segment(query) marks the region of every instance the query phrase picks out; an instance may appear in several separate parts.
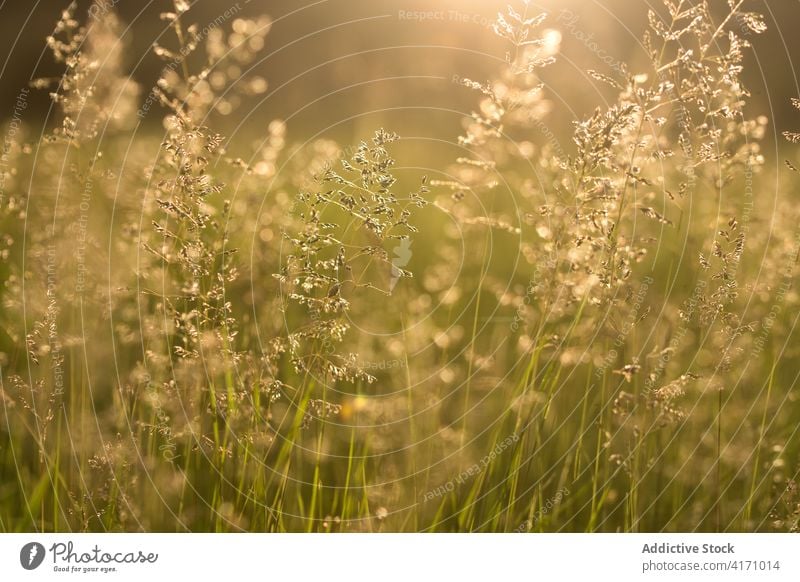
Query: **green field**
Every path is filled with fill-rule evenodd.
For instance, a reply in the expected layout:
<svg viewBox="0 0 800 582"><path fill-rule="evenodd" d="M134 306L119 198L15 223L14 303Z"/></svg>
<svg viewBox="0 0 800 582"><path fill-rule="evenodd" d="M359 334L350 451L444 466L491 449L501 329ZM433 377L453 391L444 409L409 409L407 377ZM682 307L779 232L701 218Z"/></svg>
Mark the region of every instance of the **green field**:
<svg viewBox="0 0 800 582"><path fill-rule="evenodd" d="M437 95L443 101L471 95L461 134L444 134L432 120L429 135L404 134L404 122L360 134L353 144L333 141L334 130L304 133L289 121L242 113L268 91L268 81L251 72L265 41L283 23L223 13L205 27L182 0L162 14L163 33L152 49L162 68L151 87L130 73L129 29L106 2L65 11L47 45L63 76L32 81L4 117L0 196L0 531L536 532L797 531L800 509L798 289L800 234L796 199L800 110L795 127L773 127L770 110L752 101L741 79L765 22L745 1L660 2L637 35L645 63L565 63L559 43L578 29L519 1L497 16L491 78L455 76ZM560 104L577 71L596 88L587 112L572 112ZM39 91L51 94L52 108L40 133L27 100ZM408 108L409 125L437 112ZM256 138L239 137L238 124L255 129Z"/></svg>

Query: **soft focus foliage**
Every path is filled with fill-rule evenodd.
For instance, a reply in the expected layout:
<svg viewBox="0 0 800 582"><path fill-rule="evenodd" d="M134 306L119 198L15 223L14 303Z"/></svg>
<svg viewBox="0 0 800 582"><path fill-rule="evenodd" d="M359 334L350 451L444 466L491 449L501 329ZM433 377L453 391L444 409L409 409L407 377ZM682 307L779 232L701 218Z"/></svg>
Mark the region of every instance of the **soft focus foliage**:
<svg viewBox="0 0 800 582"><path fill-rule="evenodd" d="M188 2L179 0L161 17L171 30L152 49L165 68L150 90L138 86L124 68L126 41L112 9L83 24L74 5L64 12L47 44L65 75L32 83L50 92L61 119L42 139L15 140L6 147L0 200L2 300L0 466L0 530L85 531L796 531L799 523L795 324L799 241L795 204L775 210L757 201L760 190L775 184L760 144L770 120L752 112L741 76L752 36L764 32L764 20L739 0L664 1L640 37L650 60L647 70L586 71L607 98L574 124L569 147L544 130L560 111L542 77L561 64L556 26L524 0L498 15L493 30L507 47L492 81L460 79L455 88L475 91L475 105L457 142L462 154L432 173L409 168L399 156L404 137L382 128L350 148L322 138L304 142L281 120L266 121L259 144L237 143L214 130L214 121L267 90L267 81L250 72L273 22L240 18L211 29L192 24ZM797 189L796 160L787 160L778 184ZM162 131L137 123L140 116L161 110ZM798 133L786 128L787 142L798 142Z"/></svg>

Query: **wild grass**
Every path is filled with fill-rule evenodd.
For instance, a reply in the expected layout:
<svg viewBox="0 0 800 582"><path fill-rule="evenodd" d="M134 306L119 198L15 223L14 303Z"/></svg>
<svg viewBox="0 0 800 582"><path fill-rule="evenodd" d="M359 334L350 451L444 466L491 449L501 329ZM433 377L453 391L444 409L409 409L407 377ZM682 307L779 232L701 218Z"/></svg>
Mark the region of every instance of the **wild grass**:
<svg viewBox="0 0 800 582"><path fill-rule="evenodd" d="M395 159L403 137L382 128L351 148L321 140L293 149L286 124L272 120L257 148L232 142L211 127L215 111L229 112L267 84L245 75L272 23L235 18L230 33L193 26L188 3L177 0L162 17L174 34L152 48L166 66L151 90L142 90L122 67L126 40L112 11L82 25L74 4L65 11L47 43L65 75L33 84L49 91L61 121L39 142L14 141L6 148L2 190L2 326L0 341L0 531L490 531L797 531L799 518L795 311L800 237L793 205L775 213L757 194L773 182L760 147L769 119L751 113L741 76L749 44L740 31L764 32L763 19L742 1L664 1L641 38L651 61L646 71L589 72L609 99L574 125L570 150L541 139L540 129L556 111L539 76L544 67L558 67L558 37L525 0L499 15L494 30L507 44L505 64L490 82L463 81L477 96L459 143L462 153L449 167L410 178ZM162 134L136 125L145 103L163 109ZM799 183L788 160L780 182L787 190Z"/></svg>

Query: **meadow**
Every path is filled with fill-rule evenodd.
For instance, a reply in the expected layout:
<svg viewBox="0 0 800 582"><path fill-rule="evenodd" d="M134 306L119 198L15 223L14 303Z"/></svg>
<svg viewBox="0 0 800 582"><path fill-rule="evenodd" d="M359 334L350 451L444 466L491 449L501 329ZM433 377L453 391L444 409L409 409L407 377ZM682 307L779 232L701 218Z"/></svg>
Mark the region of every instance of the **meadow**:
<svg viewBox="0 0 800 582"><path fill-rule="evenodd" d="M520 532L799 531L800 525L797 291L800 100L794 94L774 96L797 107L796 127L774 127L769 111L755 108L741 77L766 20L745 0L665 0L653 6L639 35L645 66L605 58L583 71L604 97L578 116L557 105L558 86L542 80L561 66L560 42L581 33L574 20L541 13L532 1L516 1L489 20L499 45L492 78L454 76L445 92L472 92L460 135L437 135L453 156L443 161L434 139L403 135L404 127L377 127L351 144L294 130L291 120L239 118L258 129L258 140L228 138L229 122L270 87L252 68L277 21L224 12L211 24L196 23L189 1L175 0L160 15L164 33L151 48L163 68L148 87L126 69L130 34L109 1L54 12L55 30L45 42L62 75L32 80L5 117L0 186L0 531ZM49 92L52 108L40 134L25 125L32 92Z"/></svg>

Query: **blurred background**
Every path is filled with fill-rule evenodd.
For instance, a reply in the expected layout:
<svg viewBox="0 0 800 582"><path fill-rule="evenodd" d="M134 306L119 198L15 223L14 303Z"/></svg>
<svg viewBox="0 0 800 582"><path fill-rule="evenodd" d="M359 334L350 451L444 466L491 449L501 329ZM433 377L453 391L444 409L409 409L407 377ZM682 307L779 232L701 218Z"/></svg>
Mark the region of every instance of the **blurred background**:
<svg viewBox="0 0 800 582"><path fill-rule="evenodd" d="M752 44L744 64L744 81L752 96L744 113L760 136L766 178L755 187L758 204L752 215L741 171L720 197L710 169L688 201L664 201L677 226L672 230L647 206L644 227L633 212L631 230L659 246L641 265L659 275L644 313L660 311L657 325L625 306L618 321L597 309L573 333L570 313L517 335L519 309L538 279L554 234L537 215L561 173L552 156L574 153L572 124L616 103L617 90L588 73L619 77L623 62L633 74L651 69L641 41L649 9L663 13L663 0L531 0L526 17L548 11L543 38L560 46L559 63L536 74L544 85L543 119L521 129L528 144L509 159L504 139L491 154L503 171L499 189L484 181L471 195L449 189L455 160L470 150L457 141L481 97L464 79L486 83L504 71L507 46L490 27L507 2L490 0L174 0L193 7L181 20L210 38L215 28L233 31L229 46L245 43L256 59L222 59L215 73L232 80L201 132L224 134L225 153L216 150L216 134L201 145L227 162L214 167L214 179L233 186L213 198L214 214L233 200L230 224L203 232L209 249L240 248L242 273L225 291L234 299L242 349L259 354L263 337L284 337L285 312L275 276L286 264L279 237L311 216L296 209L309 175L382 126L404 137L391 147L400 193L418 189L422 174L429 177L434 202L420 217L408 269L420 275L399 285L394 295L366 294L348 312L353 350L380 378L374 385L354 383L332 398L312 383L281 397L282 382L246 384L275 403L276 429L265 430L260 402L225 421L252 438L264 465L249 465L249 439L229 458L219 438L217 403L197 365L160 384L177 357L168 341L176 332L150 287L171 276L184 301L194 301L184 262L165 268L159 252L139 253L144 240L165 242L163 208L155 203L176 168L174 157L153 161L165 135L164 110L148 96L166 64L151 50L176 51L175 35L160 14L173 10L173 0L81 0L76 14L82 23L113 9L124 23L126 71L110 71L139 85L139 115L123 116L123 132L102 134L102 150L80 147L15 148L4 188L14 196L0 242L19 240L11 256L2 312L16 336L0 336L0 366L21 375L33 342L27 332L35 320L37 333L62 325L69 378L67 428L85 437L64 472L72 488L47 483L48 473L26 420L27 402L9 399L20 413L13 434L19 449L0 449L0 529L31 527L22 502L32 490L41 530L65 528L218 531L253 528L293 531L345 527L414 531L445 516L450 531L670 529L720 530L726 522L744 530L800 528L800 497L791 500L791 520L776 516L785 492L797 493L798 464L796 362L793 320L800 296L782 289L794 274L800 242L793 202L798 183L782 160L797 159L781 132L800 131L800 114L790 103L800 92L794 64L800 55L797 33L800 0L749 0L749 10L764 13L767 32L756 36L743 22L727 23ZM0 116L33 147L62 122L45 89L18 96L34 79L62 77L46 42L67 3L60 0L0 2ZM684 325L684 302L693 300L705 268L697 263L728 214L749 226L748 259L739 266L745 305L723 322L737 340L745 327L774 343L765 352L728 350L727 336ZM662 375L661 355L672 361L667 393L681 395L690 370L713 371L686 399L693 414L674 431L639 431L646 421L660 429L662 407L676 423L683 418L668 399L654 403L631 371L647 366ZM522 444L455 494L427 505L420 498L457 478L522 427ZM48 293L55 256L62 274L96 277L91 326L84 328L83 291L59 295L61 316ZM632 317L654 333L643 341L633 332L625 349L611 349L620 325ZM303 426L308 402L318 405L317 421L338 415L342 424ZM42 340L43 383L62 354ZM543 520L542 506L568 485L569 502ZM180 447L188 469L180 474L159 452ZM239 159L264 159L267 170L242 176ZM39 449L73 455L71 436ZM718 367L734 389L724 393L713 380ZM22 395L35 389L5 374L11 387ZM351 465L360 476L358 498L350 496ZM285 357L279 373L268 376L295 381ZM116 56L114 36L94 48ZM387 287L396 270L385 267L379 274ZM95 239L76 253L76 235ZM674 337L686 339L679 355L672 357ZM271 27L267 36L251 35L253 26ZM735 143L751 135L734 124ZM198 148L197 136L171 130ZM216 336L201 337L216 356ZM778 324L771 309L787 304ZM259 364L243 367L260 380ZM557 206L553 222L569 222ZM621 454L636 459L628 473ZM336 298L339 284L320 292ZM192 208L208 211L195 195ZM211 357L214 374L225 367ZM56 511L68 501L73 514Z"/></svg>
<svg viewBox="0 0 800 582"><path fill-rule="evenodd" d="M225 133L230 138L233 132L262 136L268 119L286 119L290 139L328 137L349 143L371 133L376 126L385 125L407 136L457 136L464 115L474 105L474 93L465 87L453 91L453 79L464 77L484 81L497 70L505 48L489 28L496 14L507 3L497 0L237 0L196 0L188 18L201 28L240 17L270 16L274 23L253 72L268 81L267 91L228 111ZM547 92L560 110L557 122L567 126L570 119L584 116L608 90L584 74L587 63L602 73L612 73L618 61L646 64L639 37L646 26L647 14L638 0L541 0L531 3L531 13L546 11L550 15L545 25L559 30L562 37L561 65L543 73L544 83L556 85L559 93ZM800 13L800 0L752 0L750 10L764 13L769 31L756 37L742 26L742 35L754 43L745 68L753 115L764 113L774 120L774 133L798 126L789 98L800 94L794 60L800 57L800 39L793 29ZM33 2L0 2L1 117L10 117L17 92L33 78L60 74L46 51L44 42L67 3L59 0L40 0ZM105 0L130 27L126 36L130 44L128 64L145 97L163 65L149 50L150 44L165 36L166 25L158 15L172 8L168 0ZM50 105L45 91L30 95L28 112L46 110ZM161 112L154 106L143 122L159 123ZM23 120L35 126L43 117L30 113ZM562 137L566 128L554 123L553 134ZM569 76L570 83L559 83L549 75ZM89 9L90 2L83 0L78 13ZM646 2L660 11L662 2Z"/></svg>

